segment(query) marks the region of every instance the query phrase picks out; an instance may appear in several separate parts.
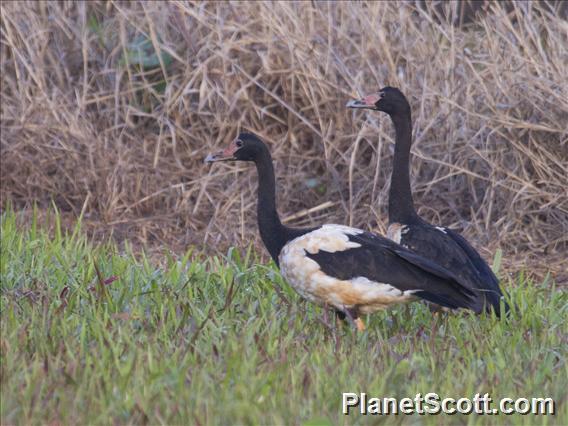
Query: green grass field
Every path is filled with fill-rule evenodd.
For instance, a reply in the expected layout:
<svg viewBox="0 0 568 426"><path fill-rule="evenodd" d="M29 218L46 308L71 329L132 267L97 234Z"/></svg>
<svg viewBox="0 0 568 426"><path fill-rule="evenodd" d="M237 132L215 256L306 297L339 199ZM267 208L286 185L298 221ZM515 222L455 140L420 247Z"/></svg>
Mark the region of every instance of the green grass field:
<svg viewBox="0 0 568 426"><path fill-rule="evenodd" d="M124 423L177 424L361 424L372 423L411 424L568 424L566 347L568 298L565 291L556 290L553 282L536 283L519 276L512 282L505 279L503 285L516 308L509 321L466 314L434 315L420 302L367 317L368 331L358 334L346 326L337 327L332 316L326 319L322 310L304 302L286 285L273 265L260 265L251 249L242 257L233 249L226 258L208 258L189 252L182 257L166 256L161 267L112 245L91 246L78 227L66 236L53 215L54 231L49 234L34 224L25 229L18 226L16 214L6 211L1 220L1 424L34 424L60 422L67 424ZM476 393L489 393L493 399L505 397L553 397L557 403L555 416L381 416L341 415L341 392L365 392L372 396L413 397L417 393L437 392L441 397L472 397Z"/></svg>

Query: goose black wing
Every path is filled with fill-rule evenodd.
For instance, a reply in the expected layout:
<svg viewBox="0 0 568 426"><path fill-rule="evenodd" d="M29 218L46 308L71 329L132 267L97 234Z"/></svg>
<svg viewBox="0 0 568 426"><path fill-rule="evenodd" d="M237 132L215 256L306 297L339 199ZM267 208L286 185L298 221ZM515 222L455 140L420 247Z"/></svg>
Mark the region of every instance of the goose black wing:
<svg viewBox="0 0 568 426"><path fill-rule="evenodd" d="M450 308L471 308L475 300L475 294L460 282L450 271L423 257L387 239L371 233L364 232L354 235L347 235L350 241L360 246L341 251L329 252L321 250L316 253L310 253L306 252L306 256L317 262L324 273L337 279L346 280L364 277L373 282L388 284L403 292L410 291L415 295L432 302Z"/></svg>
<svg viewBox="0 0 568 426"><path fill-rule="evenodd" d="M458 233L448 228L443 228L446 233L459 245L466 254L483 280L497 292L500 293L499 282L497 278L489 266L474 248L469 244L465 238Z"/></svg>
<svg viewBox="0 0 568 426"><path fill-rule="evenodd" d="M498 279L489 266L474 248L469 244L465 238L458 233L448 228L443 228L444 230L452 239L465 253L475 268L480 278L481 282L485 284L484 288L480 289L480 291L484 291L485 296L491 304L496 309L496 313L499 315L499 307L502 295ZM508 306L505 302L504 306L506 311L508 310Z"/></svg>
<svg viewBox="0 0 568 426"><path fill-rule="evenodd" d="M498 316L500 312L500 301L502 294L499 288L499 282L487 264L460 234L447 228L435 227L427 223L409 224L401 237L401 244L418 254L429 259L444 268L452 272L460 282L476 293L476 303L474 308L475 312L482 312L484 305L493 307Z"/></svg>

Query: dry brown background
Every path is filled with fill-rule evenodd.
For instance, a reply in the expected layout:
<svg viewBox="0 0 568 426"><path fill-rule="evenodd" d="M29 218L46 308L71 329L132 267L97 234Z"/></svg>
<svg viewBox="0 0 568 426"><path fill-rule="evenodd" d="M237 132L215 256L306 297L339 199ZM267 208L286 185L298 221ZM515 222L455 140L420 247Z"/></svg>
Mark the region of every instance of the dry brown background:
<svg viewBox="0 0 568 426"><path fill-rule="evenodd" d="M269 143L276 162L280 214L295 226L329 222L344 223L384 232L394 132L387 115L346 110L345 101L387 85L399 86L407 95L413 108L414 134L412 177L416 205L423 218L461 230L489 261L499 246L504 250L503 261L508 270L552 271L561 282L566 280L565 258L568 226L568 27L556 5L535 2L482 4L481 13L460 26L458 5L414 2L323 3L306 1L297 3L103 2L64 3L3 2L1 13L1 206L9 203L25 213L34 201L44 210L54 202L70 225L83 211L86 230L96 238L114 237L160 253L166 247L178 252L194 244L211 252L257 240L255 205L256 173L244 165L203 165L206 153L224 146L242 129L257 132ZM133 54L134 44L143 41L145 54Z"/></svg>

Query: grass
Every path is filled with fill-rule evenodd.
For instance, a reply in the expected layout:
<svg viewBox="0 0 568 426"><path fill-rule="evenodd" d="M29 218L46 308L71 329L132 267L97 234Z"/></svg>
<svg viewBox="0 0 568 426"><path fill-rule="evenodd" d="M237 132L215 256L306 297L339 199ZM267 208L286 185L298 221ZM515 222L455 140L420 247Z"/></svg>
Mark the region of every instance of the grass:
<svg viewBox="0 0 568 426"><path fill-rule="evenodd" d="M22 228L15 213L8 209L1 217L1 424L113 424L134 423L165 424L365 424L369 423L464 424L565 424L568 420L566 377L568 299L566 292L556 290L553 282L534 283L520 275L502 283L515 308L509 321L463 314L433 316L423 304L415 303L368 317L368 331L358 335L347 327L337 328L331 318L326 321L321 309L303 302L284 282L274 266L259 264L253 251L230 250L227 255L207 258L190 251L181 257L165 254L162 266L152 265L144 255L133 256L127 247L121 252L112 244L91 245L78 226L70 233L61 232L58 215L51 215L52 233L35 224ZM391 416L378 419L357 414L346 417L341 414L341 392L366 392L372 396L412 397L418 392L435 392L444 397L472 397L477 391L494 397L553 397L556 402L556 416L451 416Z"/></svg>

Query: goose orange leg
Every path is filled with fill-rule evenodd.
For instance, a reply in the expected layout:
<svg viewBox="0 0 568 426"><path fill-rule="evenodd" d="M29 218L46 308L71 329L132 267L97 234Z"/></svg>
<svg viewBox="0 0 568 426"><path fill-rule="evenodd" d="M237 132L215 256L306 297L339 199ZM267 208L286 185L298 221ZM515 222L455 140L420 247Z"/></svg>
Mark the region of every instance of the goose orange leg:
<svg viewBox="0 0 568 426"><path fill-rule="evenodd" d="M345 319L346 316L348 320L354 325L356 329L360 332L364 331L366 327L365 326L364 322L359 317L356 309L349 309L345 308L342 313Z"/></svg>

